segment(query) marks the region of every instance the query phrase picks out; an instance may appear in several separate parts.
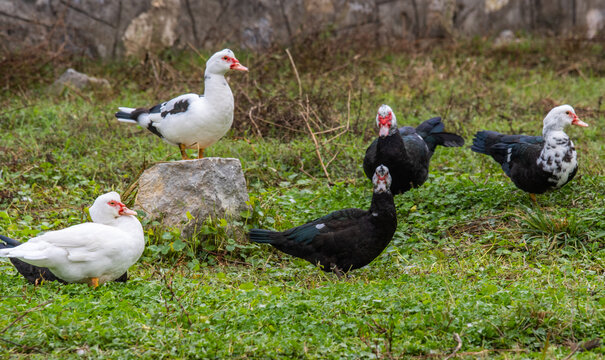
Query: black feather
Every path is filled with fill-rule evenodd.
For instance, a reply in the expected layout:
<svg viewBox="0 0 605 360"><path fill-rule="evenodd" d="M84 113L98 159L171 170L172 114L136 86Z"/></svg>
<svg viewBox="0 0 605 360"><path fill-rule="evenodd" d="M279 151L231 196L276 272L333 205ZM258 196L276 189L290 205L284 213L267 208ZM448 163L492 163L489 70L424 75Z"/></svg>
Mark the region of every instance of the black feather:
<svg viewBox="0 0 605 360"><path fill-rule="evenodd" d="M128 113L121 111L119 111L115 113L115 117L118 118L127 119L131 119L131 117L130 113ZM137 119L133 119L131 120L135 120Z"/></svg>
<svg viewBox="0 0 605 360"><path fill-rule="evenodd" d="M441 120L441 117L435 117L425 121L419 125L415 129L418 134L424 138L428 136L432 133L440 133L444 131L444 125Z"/></svg>

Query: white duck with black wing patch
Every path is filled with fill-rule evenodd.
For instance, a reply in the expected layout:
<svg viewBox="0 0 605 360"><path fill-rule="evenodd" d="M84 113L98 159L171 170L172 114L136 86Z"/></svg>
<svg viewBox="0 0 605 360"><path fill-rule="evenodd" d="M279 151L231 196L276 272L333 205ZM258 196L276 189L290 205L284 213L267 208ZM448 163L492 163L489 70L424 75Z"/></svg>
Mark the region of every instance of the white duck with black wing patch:
<svg viewBox="0 0 605 360"><path fill-rule="evenodd" d="M131 108L121 107L115 115L119 121L138 124L147 129L167 142L174 145L179 146L183 159L189 159L185 151L187 148L198 149L198 158L202 158L205 149L212 145L222 138L233 125L234 98L231 90L225 78L225 73L230 70L248 71L248 69L239 63L231 50L225 49L216 53L207 60L205 74L205 91L203 95L193 94L185 94L152 107Z"/></svg>

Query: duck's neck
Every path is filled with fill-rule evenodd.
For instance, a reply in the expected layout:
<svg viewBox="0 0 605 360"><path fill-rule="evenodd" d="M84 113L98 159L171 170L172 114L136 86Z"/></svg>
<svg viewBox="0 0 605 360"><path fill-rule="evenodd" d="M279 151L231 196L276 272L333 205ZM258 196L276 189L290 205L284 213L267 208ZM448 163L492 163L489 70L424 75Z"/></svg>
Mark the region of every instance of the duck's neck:
<svg viewBox="0 0 605 360"><path fill-rule="evenodd" d="M380 193L373 193L372 202L370 207L370 211L374 214L377 214L377 217L381 218L390 219L396 219L396 210L393 196L391 192L384 192Z"/></svg>
<svg viewBox="0 0 605 360"><path fill-rule="evenodd" d="M212 73L205 73L205 82L204 97L212 103L217 104L230 104L233 106L234 99L230 88L224 75Z"/></svg>
<svg viewBox="0 0 605 360"><path fill-rule="evenodd" d="M568 181L568 177L577 167L576 151L573 143L565 133L561 130L552 130L544 133L544 146L537 160L538 166L543 170L552 174L552 181L557 186L561 186Z"/></svg>
<svg viewBox="0 0 605 360"><path fill-rule="evenodd" d="M124 215L116 218L110 223L106 225L108 225L116 227L125 232L126 232L132 236L137 239L144 239L144 232L141 224L138 219L134 216L130 215Z"/></svg>
<svg viewBox="0 0 605 360"><path fill-rule="evenodd" d="M544 146L542 150L541 155L552 154L554 155L558 152L565 152L570 149L573 149L573 144L566 133L562 130L552 130L544 133L543 137L544 139Z"/></svg>
<svg viewBox="0 0 605 360"><path fill-rule="evenodd" d="M397 226L397 219L396 210L392 193L388 192L381 193L373 193L372 202L370 209L371 217L371 222L374 224L377 238L382 240L385 242L374 244L380 248L384 246L384 244L390 242Z"/></svg>
<svg viewBox="0 0 605 360"><path fill-rule="evenodd" d="M397 149L396 151L405 153L405 147L403 143L403 139L402 138L397 131L392 133L384 137L379 137L378 140L377 146L379 149L383 147L386 149L393 150ZM382 150L387 151L389 150Z"/></svg>

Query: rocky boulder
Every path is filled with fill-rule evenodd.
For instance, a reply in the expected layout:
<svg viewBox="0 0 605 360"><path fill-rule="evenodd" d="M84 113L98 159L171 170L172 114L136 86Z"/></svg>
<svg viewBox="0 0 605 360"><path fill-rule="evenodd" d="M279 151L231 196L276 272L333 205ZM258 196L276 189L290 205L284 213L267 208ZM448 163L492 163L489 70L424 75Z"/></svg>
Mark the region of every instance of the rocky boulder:
<svg viewBox="0 0 605 360"><path fill-rule="evenodd" d="M180 228L186 236L190 236L210 217L215 217L229 219L239 218L242 211L249 210L247 189L240 161L234 158L221 158L211 157L194 160L185 160L163 163L159 163L144 171L139 180L139 188L135 203L135 207L144 211L153 219L161 221L165 226L176 227Z"/></svg>

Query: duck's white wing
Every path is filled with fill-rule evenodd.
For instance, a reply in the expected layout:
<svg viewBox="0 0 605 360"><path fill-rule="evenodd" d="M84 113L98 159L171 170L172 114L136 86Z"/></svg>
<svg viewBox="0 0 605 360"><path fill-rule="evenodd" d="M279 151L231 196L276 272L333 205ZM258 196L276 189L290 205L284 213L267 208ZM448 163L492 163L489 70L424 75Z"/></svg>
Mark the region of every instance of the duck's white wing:
<svg viewBox="0 0 605 360"><path fill-rule="evenodd" d="M106 254L113 251L119 251L118 243L120 238L128 235L120 229L102 224L90 223L83 223L65 229L49 232L32 239L21 245L11 249L6 249L4 256L20 258L26 260L32 260L38 263L43 262L50 265L56 262L63 262L67 261L74 262L93 261L99 257L100 253Z"/></svg>

